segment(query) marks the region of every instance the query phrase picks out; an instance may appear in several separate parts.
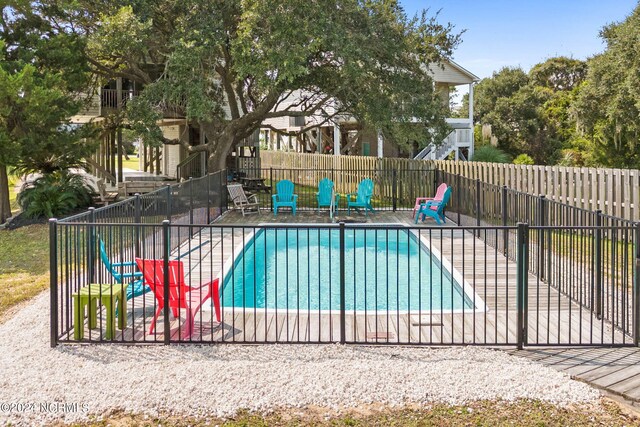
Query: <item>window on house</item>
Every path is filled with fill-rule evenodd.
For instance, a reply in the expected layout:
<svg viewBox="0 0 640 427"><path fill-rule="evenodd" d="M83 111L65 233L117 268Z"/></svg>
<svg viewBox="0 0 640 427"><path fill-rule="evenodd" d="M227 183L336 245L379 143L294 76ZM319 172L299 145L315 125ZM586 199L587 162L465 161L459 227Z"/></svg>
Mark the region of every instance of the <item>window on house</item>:
<svg viewBox="0 0 640 427"><path fill-rule="evenodd" d="M301 127L305 125L305 117L303 116L295 116L293 117L289 117L290 126L295 127Z"/></svg>

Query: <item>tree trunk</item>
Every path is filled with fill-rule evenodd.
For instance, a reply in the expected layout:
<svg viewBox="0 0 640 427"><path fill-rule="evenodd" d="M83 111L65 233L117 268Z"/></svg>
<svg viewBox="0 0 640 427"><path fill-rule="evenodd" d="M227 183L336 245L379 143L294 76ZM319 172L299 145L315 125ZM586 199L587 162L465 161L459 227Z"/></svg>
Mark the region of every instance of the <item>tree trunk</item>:
<svg viewBox="0 0 640 427"><path fill-rule="evenodd" d="M211 173L226 169L227 167L226 163L227 157L234 143L234 139L231 135L230 137L219 137L217 145L213 151L209 153L208 164L208 172Z"/></svg>
<svg viewBox="0 0 640 427"><path fill-rule="evenodd" d="M12 216L9 197L9 184L7 170L7 166L3 164L0 164L0 224L4 223L8 218Z"/></svg>

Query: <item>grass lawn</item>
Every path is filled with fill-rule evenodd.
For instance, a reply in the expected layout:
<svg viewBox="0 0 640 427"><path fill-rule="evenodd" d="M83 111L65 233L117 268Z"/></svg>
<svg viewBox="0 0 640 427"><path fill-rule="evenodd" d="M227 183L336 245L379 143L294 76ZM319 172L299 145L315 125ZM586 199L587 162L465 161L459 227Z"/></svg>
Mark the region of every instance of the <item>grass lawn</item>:
<svg viewBox="0 0 640 427"><path fill-rule="evenodd" d="M462 406L452 406L441 404L426 408L412 409L377 410L361 409L349 411L348 415L328 416L323 410L309 409L294 409L263 416L244 413L228 420L181 418L174 417L160 418L115 414L102 420L78 425L83 426L189 426L197 427L202 426L252 427L275 426L320 426L324 427L351 426L405 426L409 427L428 426L589 426L624 426L637 425L638 420L623 412L617 404L606 400L600 405L592 407L559 408L550 404L533 401L521 401L514 403L484 401Z"/></svg>
<svg viewBox="0 0 640 427"><path fill-rule="evenodd" d="M20 208L17 202L17 192L14 185L18 182L19 178L13 175L8 176L9 186L9 196L11 211L14 216L20 209Z"/></svg>
<svg viewBox="0 0 640 427"><path fill-rule="evenodd" d="M33 297L48 287L49 283L49 259L48 236L48 225L41 224L23 227L15 230L0 230L0 321L12 307Z"/></svg>
<svg viewBox="0 0 640 427"><path fill-rule="evenodd" d="M17 305L33 297L48 287L49 283L49 259L48 236L48 224L26 226L15 230L0 230L0 321L4 319L4 315ZM16 200L15 184L19 178L10 175L9 180L9 190L12 213L17 214L20 209Z"/></svg>
<svg viewBox="0 0 640 427"><path fill-rule="evenodd" d="M123 160L123 167L126 168L132 169L138 171L139 169L139 159L134 155L130 155L130 159L128 160L127 161L124 157Z"/></svg>

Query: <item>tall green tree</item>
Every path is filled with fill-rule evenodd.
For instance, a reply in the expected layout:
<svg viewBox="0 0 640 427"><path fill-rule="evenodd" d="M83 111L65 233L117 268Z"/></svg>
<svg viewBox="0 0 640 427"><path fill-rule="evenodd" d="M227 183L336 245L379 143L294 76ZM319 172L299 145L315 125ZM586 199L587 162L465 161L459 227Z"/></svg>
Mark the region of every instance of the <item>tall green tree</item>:
<svg viewBox="0 0 640 427"><path fill-rule="evenodd" d="M527 85L529 81L528 75L520 68L505 67L493 73L492 77L483 79L477 84L474 91L475 95L474 104L474 121L481 122L485 116L493 111L499 100L510 98L523 87Z"/></svg>
<svg viewBox="0 0 640 427"><path fill-rule="evenodd" d="M613 167L640 168L640 93L638 89L640 84L640 12L640 3L625 21L607 26L599 33L606 43L605 52L589 60L589 69L587 79L581 87L574 106L580 128L585 138L585 147L591 164Z"/></svg>
<svg viewBox="0 0 640 427"><path fill-rule="evenodd" d="M572 91L582 83L586 77L588 67L585 61L564 57L555 57L549 59L542 63L536 64L529 72L530 83L537 86L548 88L555 92L566 91L564 92Z"/></svg>
<svg viewBox="0 0 640 427"><path fill-rule="evenodd" d="M537 164L553 164L562 158L563 150L572 146L575 136L576 125L574 116L570 114L570 107L586 75L587 64L583 61L558 56L536 65L527 74L519 68L504 68L494 74L491 78L483 79L477 86L475 92L474 120L478 123L491 125L493 135L497 137L499 147L514 157L523 154L532 157Z"/></svg>
<svg viewBox="0 0 640 427"><path fill-rule="evenodd" d="M0 19L0 224L11 215L7 171L10 166L22 173L39 172L44 173L67 168L77 164L87 152L87 144L80 139L87 129L75 129L68 125L69 117L78 112L82 102L77 93L87 82L88 75L80 56L79 41L75 35L57 29L32 12L31 3L17 1L3 7Z"/></svg>
<svg viewBox="0 0 640 427"><path fill-rule="evenodd" d="M101 2L78 0L57 8L41 8L40 13L51 21L62 22L88 40L85 54L95 73L106 78L123 77L144 85L144 93L128 106L126 122L149 143L176 143L163 138L157 123L162 116L178 115L199 126L207 141L205 145L185 148L191 151L207 151L211 170L221 168L234 144L247 137L268 118L319 115L322 121L304 126L301 133L348 114L365 124L382 130L386 138L400 145L416 140L426 143L439 140L447 133L446 112L435 94L425 64L439 62L450 56L459 39L450 25L443 25L425 12L409 18L396 0L373 0L364 2L355 0L314 1L302 0L141 0L127 5L119 1ZM51 0L44 4L61 4Z"/></svg>

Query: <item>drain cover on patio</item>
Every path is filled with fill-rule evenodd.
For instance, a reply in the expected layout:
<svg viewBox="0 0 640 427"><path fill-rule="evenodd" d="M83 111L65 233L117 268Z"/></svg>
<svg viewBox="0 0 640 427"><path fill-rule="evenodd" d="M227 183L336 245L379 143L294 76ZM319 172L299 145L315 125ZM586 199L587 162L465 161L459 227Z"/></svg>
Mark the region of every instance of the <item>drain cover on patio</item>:
<svg viewBox="0 0 640 427"><path fill-rule="evenodd" d="M442 326L443 324L440 316L422 315L410 315L411 326Z"/></svg>

